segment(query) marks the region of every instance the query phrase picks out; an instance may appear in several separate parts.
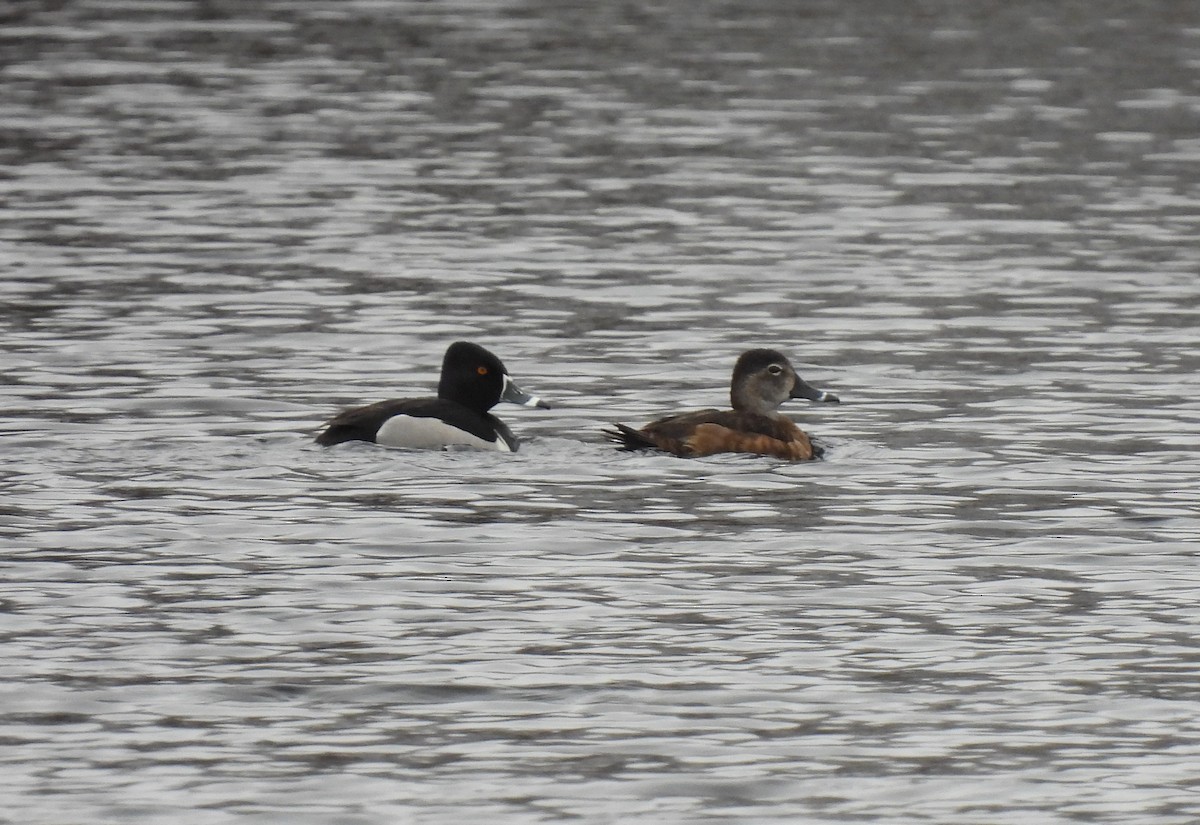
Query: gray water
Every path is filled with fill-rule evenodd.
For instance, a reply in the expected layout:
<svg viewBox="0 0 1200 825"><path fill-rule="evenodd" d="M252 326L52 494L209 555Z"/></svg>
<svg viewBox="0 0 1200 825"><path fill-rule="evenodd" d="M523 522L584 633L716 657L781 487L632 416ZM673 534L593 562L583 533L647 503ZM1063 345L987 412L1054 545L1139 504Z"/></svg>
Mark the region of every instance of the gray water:
<svg viewBox="0 0 1200 825"><path fill-rule="evenodd" d="M582 2L559 0L420 2L23 1L0 10L0 274L3 465L0 469L0 821L16 823L935 823L1193 823L1200 819L1200 378L1200 7L1191 2ZM553 410L497 409L526 443L516 456L315 447L311 435L340 407L432 392L445 345L472 339L496 351L522 386L555 402ZM753 345L785 350L811 384L841 395L842 405L789 405L789 412L830 448L826 462L796 465L739 455L696 460L612 451L599 428L725 402L732 361Z"/></svg>

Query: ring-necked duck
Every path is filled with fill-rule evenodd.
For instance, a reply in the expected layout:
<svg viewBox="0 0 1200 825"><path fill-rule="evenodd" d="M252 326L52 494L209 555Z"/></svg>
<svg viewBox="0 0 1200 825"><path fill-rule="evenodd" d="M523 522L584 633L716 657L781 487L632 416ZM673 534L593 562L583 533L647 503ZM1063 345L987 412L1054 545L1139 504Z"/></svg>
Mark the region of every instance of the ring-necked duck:
<svg viewBox="0 0 1200 825"><path fill-rule="evenodd" d="M332 418L316 439L318 444L331 445L352 440L372 442L385 446L420 449L442 449L459 446L516 453L520 442L504 423L488 411L501 400L529 407L549 408L549 404L520 389L510 377L501 361L489 351L473 343L455 342L447 350L443 360L436 398L425 398L390 400L347 410Z"/></svg>
<svg viewBox="0 0 1200 825"><path fill-rule="evenodd" d="M772 349L753 349L743 353L736 362L731 381L731 410L708 409L662 418L637 430L618 423L615 430L604 430L605 434L625 450L659 449L684 457L708 456L719 453L750 453L797 461L820 457L823 451L792 421L778 412L779 405L792 398L835 403L840 400L832 394L815 389L802 380L784 355Z"/></svg>

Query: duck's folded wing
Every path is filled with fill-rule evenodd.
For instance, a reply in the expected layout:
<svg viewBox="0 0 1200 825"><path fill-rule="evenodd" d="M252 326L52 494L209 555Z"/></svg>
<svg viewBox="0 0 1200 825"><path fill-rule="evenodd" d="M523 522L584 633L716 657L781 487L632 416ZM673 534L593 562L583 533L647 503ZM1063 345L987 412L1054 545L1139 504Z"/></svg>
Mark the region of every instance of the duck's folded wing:
<svg viewBox="0 0 1200 825"><path fill-rule="evenodd" d="M329 420L324 429L316 438L317 443L326 446L354 440L374 442L376 433L384 421L393 416L404 412L412 402L411 400L390 400L345 410Z"/></svg>
<svg viewBox="0 0 1200 825"><path fill-rule="evenodd" d="M632 451L651 449L657 449L683 456L688 454L684 441L698 423L709 420L708 416L721 414L719 410L707 409L660 419L637 429L618 423L614 425L615 429L602 431L608 438L620 445L621 449Z"/></svg>
<svg viewBox="0 0 1200 825"><path fill-rule="evenodd" d="M724 453L748 453L773 456L787 460L811 460L814 456L814 448L807 434L787 418L777 418L745 412L728 410L706 410L657 422L643 429L644 434L652 429L656 439L670 440L676 454L696 457Z"/></svg>
<svg viewBox="0 0 1200 825"><path fill-rule="evenodd" d="M791 420L783 417L777 418L754 413L731 410L706 410L678 417L685 420L681 423L688 428L693 430L706 425L710 425L747 436L762 436L785 442L792 441L805 435ZM667 419L663 423L676 421L674 419Z"/></svg>

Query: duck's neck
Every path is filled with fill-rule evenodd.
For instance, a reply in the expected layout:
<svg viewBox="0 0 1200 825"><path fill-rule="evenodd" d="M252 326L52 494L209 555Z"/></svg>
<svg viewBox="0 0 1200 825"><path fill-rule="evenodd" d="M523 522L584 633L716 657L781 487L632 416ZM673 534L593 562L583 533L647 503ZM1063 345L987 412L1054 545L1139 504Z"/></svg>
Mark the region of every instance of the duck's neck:
<svg viewBox="0 0 1200 825"><path fill-rule="evenodd" d="M747 392L744 386L739 385L732 388L731 395L731 407L737 411L751 413L772 418L783 418L777 407L762 399Z"/></svg>

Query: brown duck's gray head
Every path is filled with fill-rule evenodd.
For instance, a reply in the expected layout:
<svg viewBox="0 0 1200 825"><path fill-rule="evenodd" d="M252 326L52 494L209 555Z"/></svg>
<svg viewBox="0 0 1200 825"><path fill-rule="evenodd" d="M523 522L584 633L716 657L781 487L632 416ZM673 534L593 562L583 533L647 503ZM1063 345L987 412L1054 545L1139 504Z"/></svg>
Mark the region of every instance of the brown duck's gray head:
<svg viewBox="0 0 1200 825"><path fill-rule="evenodd" d="M771 416L778 415L777 408L790 398L804 398L809 400L836 403L840 400L833 394L816 389L805 382L796 373L786 356L773 349L753 349L743 353L735 364L731 386L731 405L736 410Z"/></svg>

